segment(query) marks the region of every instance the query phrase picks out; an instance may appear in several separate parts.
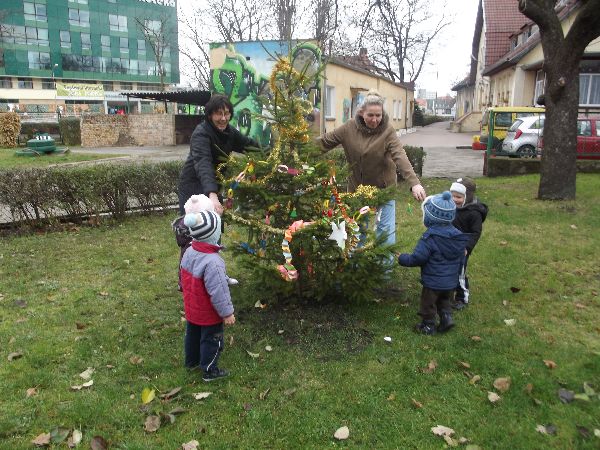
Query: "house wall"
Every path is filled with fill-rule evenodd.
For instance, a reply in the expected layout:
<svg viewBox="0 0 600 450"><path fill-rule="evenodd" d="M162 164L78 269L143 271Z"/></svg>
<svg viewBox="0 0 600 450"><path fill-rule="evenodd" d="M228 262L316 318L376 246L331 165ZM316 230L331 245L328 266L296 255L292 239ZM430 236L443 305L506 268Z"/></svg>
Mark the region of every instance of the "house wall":
<svg viewBox="0 0 600 450"><path fill-rule="evenodd" d="M333 87L333 115L325 116L324 132L328 132L341 125L354 117L356 108L368 90L376 89L385 99L384 108L390 118L390 122L396 130L400 130L412 127L412 112L414 108L414 91L398 85L380 77L354 70L331 62L325 69L325 86ZM332 90L324 88L324 95ZM324 102L330 101L324 98Z"/></svg>

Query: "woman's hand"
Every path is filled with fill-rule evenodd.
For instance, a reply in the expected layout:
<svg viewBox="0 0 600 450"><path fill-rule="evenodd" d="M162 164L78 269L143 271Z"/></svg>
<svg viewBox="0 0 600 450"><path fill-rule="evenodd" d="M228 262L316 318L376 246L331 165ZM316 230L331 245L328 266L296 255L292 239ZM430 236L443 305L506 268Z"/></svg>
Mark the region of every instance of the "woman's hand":
<svg viewBox="0 0 600 450"><path fill-rule="evenodd" d="M224 209L221 203L220 202L217 194L213 192L209 194L209 198L212 202L215 208L215 212L220 215L222 215Z"/></svg>
<svg viewBox="0 0 600 450"><path fill-rule="evenodd" d="M413 186L412 187L411 189L413 197L417 200L422 202L426 197L426 193L422 185L418 184Z"/></svg>

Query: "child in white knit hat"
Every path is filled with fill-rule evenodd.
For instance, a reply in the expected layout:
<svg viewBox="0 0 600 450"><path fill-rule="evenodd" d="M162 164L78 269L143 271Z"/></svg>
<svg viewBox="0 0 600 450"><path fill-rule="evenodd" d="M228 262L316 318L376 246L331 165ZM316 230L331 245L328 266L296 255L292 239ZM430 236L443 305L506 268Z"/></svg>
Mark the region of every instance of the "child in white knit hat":
<svg viewBox="0 0 600 450"><path fill-rule="evenodd" d="M476 187L475 181L467 177L462 177L453 182L450 189L454 203L456 204L456 216L453 222L454 227L468 235L469 239L466 245L465 259L460 271L455 292L455 300L453 306L454 309L458 310L462 309L468 305L470 300L469 281L467 275L467 263L470 256L482 233L482 226L487 216L488 208L486 204L480 202L475 195Z"/></svg>
<svg viewBox="0 0 600 450"><path fill-rule="evenodd" d="M180 272L185 314L187 323L184 345L185 351L185 366L189 368L200 367L203 373L203 380L208 382L227 376L229 372L218 367L218 361L224 345L223 325L234 325L235 317L224 260L220 257L221 218L215 211L201 210L185 214L183 221L192 239L191 245L185 252L181 261Z"/></svg>

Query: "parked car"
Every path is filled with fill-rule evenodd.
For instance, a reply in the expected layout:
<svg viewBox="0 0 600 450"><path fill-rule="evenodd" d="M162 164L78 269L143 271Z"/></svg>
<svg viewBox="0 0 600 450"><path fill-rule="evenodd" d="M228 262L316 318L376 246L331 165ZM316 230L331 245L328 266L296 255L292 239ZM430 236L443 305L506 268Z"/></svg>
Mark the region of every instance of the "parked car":
<svg viewBox="0 0 600 450"><path fill-rule="evenodd" d="M600 116L583 116L577 118L577 159L600 159ZM540 143L541 150L543 148L543 138Z"/></svg>
<svg viewBox="0 0 600 450"><path fill-rule="evenodd" d="M543 131L545 115L536 115L520 118L515 120L507 132L502 144L502 153L511 156L530 157L537 157L540 149L540 139L543 135Z"/></svg>
<svg viewBox="0 0 600 450"><path fill-rule="evenodd" d="M509 128L516 119L529 116L544 114L545 108L535 107L502 106L504 107L492 107L488 109L483 113L481 123L480 134L473 137L472 149L487 149L494 150L497 152L502 152L502 142Z"/></svg>

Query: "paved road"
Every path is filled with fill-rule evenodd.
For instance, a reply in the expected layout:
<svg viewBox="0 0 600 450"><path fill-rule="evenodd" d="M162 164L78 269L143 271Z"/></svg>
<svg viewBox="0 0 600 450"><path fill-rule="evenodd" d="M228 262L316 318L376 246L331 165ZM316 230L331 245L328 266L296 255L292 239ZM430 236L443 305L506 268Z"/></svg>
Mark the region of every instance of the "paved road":
<svg viewBox="0 0 600 450"><path fill-rule="evenodd" d="M483 152L471 150L472 133L453 133L448 130L448 122L439 122L428 126L417 128L416 132L401 136L401 141L406 145L423 147L426 153L426 157L423 170L423 177L433 177L456 178L462 176L481 177L483 173Z"/></svg>
<svg viewBox="0 0 600 450"><path fill-rule="evenodd" d="M461 176L482 177L483 165L483 152L471 150L472 133L453 133L448 130L448 122L441 122L424 127L418 127L417 131L400 137L403 144L423 147L427 155L425 161L423 173L423 177L434 177L455 178ZM75 149L73 153L95 153L124 155L117 159L149 160L156 161L181 160L185 159L189 151L189 145L180 145L176 146L152 147L112 147Z"/></svg>

